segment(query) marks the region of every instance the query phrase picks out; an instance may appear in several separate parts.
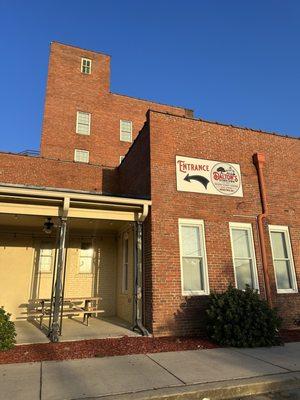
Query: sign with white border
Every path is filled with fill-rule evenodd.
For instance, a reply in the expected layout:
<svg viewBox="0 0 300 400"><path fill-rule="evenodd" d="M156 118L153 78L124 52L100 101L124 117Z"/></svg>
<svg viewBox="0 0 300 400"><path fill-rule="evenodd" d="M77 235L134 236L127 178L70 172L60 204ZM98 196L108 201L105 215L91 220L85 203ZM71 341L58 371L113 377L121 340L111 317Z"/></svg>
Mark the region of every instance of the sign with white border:
<svg viewBox="0 0 300 400"><path fill-rule="evenodd" d="M233 163L220 161L216 161L190 157L176 156L176 171L177 191L193 192L197 193L210 194L235 197L243 197L243 193L241 176L240 165Z"/></svg>

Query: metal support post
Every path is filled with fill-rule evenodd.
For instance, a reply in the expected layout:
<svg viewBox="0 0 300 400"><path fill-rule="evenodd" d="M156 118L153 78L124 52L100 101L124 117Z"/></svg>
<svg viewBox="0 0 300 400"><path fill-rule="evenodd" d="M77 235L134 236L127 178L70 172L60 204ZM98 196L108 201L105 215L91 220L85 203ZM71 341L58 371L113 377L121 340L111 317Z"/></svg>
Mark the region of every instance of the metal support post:
<svg viewBox="0 0 300 400"><path fill-rule="evenodd" d="M65 246L66 240L67 222L67 218L61 218L61 221L59 237L59 243L57 259L56 268L56 278L54 290L53 307L51 311L52 313L52 323L50 328L49 337L52 342L59 342L60 326L60 315L61 307L63 306L62 302L63 278L63 274L65 263Z"/></svg>

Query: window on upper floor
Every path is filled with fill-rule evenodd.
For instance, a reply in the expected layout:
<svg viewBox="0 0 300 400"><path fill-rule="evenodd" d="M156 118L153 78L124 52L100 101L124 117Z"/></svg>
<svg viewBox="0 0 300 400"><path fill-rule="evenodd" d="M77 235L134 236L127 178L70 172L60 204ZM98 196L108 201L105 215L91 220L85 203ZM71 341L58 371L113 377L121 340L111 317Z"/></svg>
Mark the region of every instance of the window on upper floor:
<svg viewBox="0 0 300 400"><path fill-rule="evenodd" d="M84 135L90 135L91 115L91 114L87 112L77 111L76 126L76 133Z"/></svg>
<svg viewBox="0 0 300 400"><path fill-rule="evenodd" d="M74 156L74 161L78 162L87 163L89 162L89 151L77 149L75 149Z"/></svg>
<svg viewBox="0 0 300 400"><path fill-rule="evenodd" d="M124 120L120 120L120 140L123 141L128 142L132 142L132 121Z"/></svg>
<svg viewBox="0 0 300 400"><path fill-rule="evenodd" d="M247 284L254 289L259 289L258 282L256 262L253 238L252 232L252 228L251 224L247 223L229 223L232 251L233 263L235 275L236 287L239 289L244 290Z"/></svg>
<svg viewBox="0 0 300 400"><path fill-rule="evenodd" d="M120 156L119 160L119 164L121 164L123 160L125 157L126 156Z"/></svg>
<svg viewBox="0 0 300 400"><path fill-rule="evenodd" d="M293 258L291 245L290 241L289 230L287 226L272 226L272 224L269 228L274 269L275 269L275 277L277 289L277 293L286 293L297 292L297 285Z"/></svg>
<svg viewBox="0 0 300 400"><path fill-rule="evenodd" d="M81 72L85 74L91 74L91 70L92 62L90 59L85 58L81 58Z"/></svg>

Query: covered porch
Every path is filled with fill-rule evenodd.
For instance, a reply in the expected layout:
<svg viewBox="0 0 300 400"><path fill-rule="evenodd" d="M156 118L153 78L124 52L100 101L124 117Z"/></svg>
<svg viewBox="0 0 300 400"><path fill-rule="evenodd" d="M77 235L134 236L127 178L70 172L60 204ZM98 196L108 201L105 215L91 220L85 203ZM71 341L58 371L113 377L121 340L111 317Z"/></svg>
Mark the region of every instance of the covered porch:
<svg viewBox="0 0 300 400"><path fill-rule="evenodd" d="M132 324L117 317L90 318L89 326L84 325L80 319L73 317L74 318L69 318L63 321L63 327L61 336L60 336L59 341L71 341L95 339L116 338L126 336L139 336L140 333L132 330ZM16 340L18 344L47 343L51 340L47 337L48 331L46 327L40 328L40 326L33 321L15 321L15 326L17 334Z"/></svg>
<svg viewBox="0 0 300 400"><path fill-rule="evenodd" d="M118 198L86 193L71 192L0 186L0 305L11 314L17 330L17 343L37 343L61 340L65 341L137 335L146 333L142 324L142 223L147 214L150 202L146 200Z"/></svg>

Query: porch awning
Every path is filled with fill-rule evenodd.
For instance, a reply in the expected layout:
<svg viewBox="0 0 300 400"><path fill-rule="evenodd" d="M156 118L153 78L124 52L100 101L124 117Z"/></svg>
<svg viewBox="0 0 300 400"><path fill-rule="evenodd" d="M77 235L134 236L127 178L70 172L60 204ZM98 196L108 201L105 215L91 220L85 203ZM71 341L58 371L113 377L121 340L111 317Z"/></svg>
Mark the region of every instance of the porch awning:
<svg viewBox="0 0 300 400"><path fill-rule="evenodd" d="M115 220L132 221L144 220L148 213L148 208L151 204L151 200L110 196L84 192L58 190L54 189L34 188L11 185L0 185L0 213L26 215L34 215L54 217L64 217Z"/></svg>

